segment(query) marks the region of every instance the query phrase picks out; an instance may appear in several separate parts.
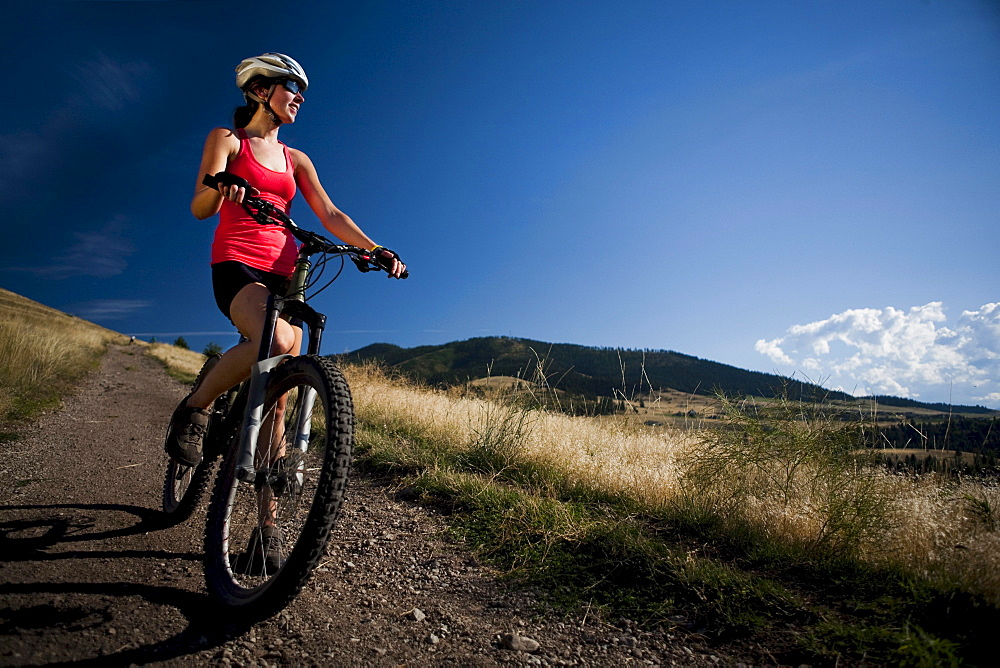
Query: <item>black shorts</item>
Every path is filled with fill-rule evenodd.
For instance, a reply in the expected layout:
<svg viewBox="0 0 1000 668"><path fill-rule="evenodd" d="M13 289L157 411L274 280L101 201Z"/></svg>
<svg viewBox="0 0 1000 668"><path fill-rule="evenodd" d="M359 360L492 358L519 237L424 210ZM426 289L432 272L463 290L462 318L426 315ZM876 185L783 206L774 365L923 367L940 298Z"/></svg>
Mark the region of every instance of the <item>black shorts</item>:
<svg viewBox="0 0 1000 668"><path fill-rule="evenodd" d="M233 300L240 290L247 285L257 283L265 285L272 294L282 294L287 281L288 277L254 268L237 261L224 261L212 265L212 276L214 293L217 304L222 313L231 321L230 308Z"/></svg>

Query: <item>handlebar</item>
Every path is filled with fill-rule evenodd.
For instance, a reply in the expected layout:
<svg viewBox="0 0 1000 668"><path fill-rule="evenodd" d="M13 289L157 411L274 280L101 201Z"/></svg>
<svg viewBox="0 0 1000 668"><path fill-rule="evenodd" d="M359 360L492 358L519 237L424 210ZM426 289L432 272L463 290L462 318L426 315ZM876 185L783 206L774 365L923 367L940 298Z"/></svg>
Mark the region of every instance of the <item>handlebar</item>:
<svg viewBox="0 0 1000 668"><path fill-rule="evenodd" d="M314 232L301 228L273 204L257 196L247 195L243 200L242 205L247 214L261 225L281 225L303 244L302 252L310 255L319 252L335 255L348 255L361 272L387 271L377 260L372 251L351 245L337 244ZM249 182L235 174L223 171L215 175L206 174L202 181L203 185L218 190L220 186L229 186L233 185L246 188L249 193L253 187ZM409 274L407 269L399 278L407 279Z"/></svg>

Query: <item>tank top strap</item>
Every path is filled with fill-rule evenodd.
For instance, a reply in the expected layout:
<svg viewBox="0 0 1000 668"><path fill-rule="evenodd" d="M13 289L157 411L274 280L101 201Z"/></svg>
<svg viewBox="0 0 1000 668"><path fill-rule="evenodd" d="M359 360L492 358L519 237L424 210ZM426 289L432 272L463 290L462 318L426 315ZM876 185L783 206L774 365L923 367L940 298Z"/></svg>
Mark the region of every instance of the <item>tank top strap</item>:
<svg viewBox="0 0 1000 668"><path fill-rule="evenodd" d="M239 140L240 144L239 150L237 154L237 158L241 158L248 155L252 157L252 150L249 144L249 138L246 132L243 128L236 129L236 134Z"/></svg>

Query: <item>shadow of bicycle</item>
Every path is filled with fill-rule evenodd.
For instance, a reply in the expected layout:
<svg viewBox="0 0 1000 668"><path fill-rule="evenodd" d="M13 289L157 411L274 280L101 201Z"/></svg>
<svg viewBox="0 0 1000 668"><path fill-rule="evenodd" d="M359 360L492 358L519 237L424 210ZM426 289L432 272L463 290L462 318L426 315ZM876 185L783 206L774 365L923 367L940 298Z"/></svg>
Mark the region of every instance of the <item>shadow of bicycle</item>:
<svg viewBox="0 0 1000 668"><path fill-rule="evenodd" d="M52 504L48 505L0 505L0 562L47 560L102 557L155 557L200 560L202 555L191 553L173 553L162 551L130 551L116 550L94 551L52 551L56 547L63 547L68 544L99 541L149 533L166 528L159 511L138 506L122 504ZM137 521L129 525L101 528L108 521L102 522L100 516L114 513L133 515Z"/></svg>
<svg viewBox="0 0 1000 668"><path fill-rule="evenodd" d="M40 582L42 583L0 584L0 600L16 595L73 597L70 605L45 603L10 611L10 619L3 619L4 612L0 610L0 636L34 636L45 642L51 642L52 634L76 635L88 632L105 632L115 616L106 603L108 598L138 598L159 608L176 608L186 623L184 629L165 638L137 646L126 637L120 641L125 645L114 650L94 649L91 656L77 656L63 660L45 661L45 665L138 665L167 660L218 647L247 633L253 625L253 620L229 619L220 616L222 612L210 604L207 596L172 587L130 583Z"/></svg>
<svg viewBox="0 0 1000 668"><path fill-rule="evenodd" d="M143 577L143 560L156 560L155 570L169 582L169 564L190 564L201 561L201 553L153 549L130 549L128 538L166 530L159 511L127 504L70 503L43 505L0 505L0 593L0 637L6 638L0 662L88 665L125 665L162 661L209 649L247 633L255 620L230 619L212 603L207 594L155 582L113 581ZM141 621L146 638L136 642L139 633L131 633ZM88 581L80 581L82 572L90 574ZM172 621L161 627L160 620ZM74 581L61 581L67 575Z"/></svg>

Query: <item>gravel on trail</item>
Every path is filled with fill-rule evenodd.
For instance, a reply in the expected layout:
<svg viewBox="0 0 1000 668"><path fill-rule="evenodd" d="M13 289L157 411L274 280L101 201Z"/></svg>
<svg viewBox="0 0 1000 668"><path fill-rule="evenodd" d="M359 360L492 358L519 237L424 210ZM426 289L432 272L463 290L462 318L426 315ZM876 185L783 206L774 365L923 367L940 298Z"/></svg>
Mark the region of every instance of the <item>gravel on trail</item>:
<svg viewBox="0 0 1000 668"><path fill-rule="evenodd" d="M571 614L548 608L537 594L504 580L446 535L446 520L429 509L401 498L390 483L355 474L325 558L299 597L280 614L255 624L234 622L207 597L201 570L204 509L179 526L164 529L158 521L165 461L161 443L168 416L187 390L136 345L112 345L96 371L86 378L60 409L19 430L19 439L0 446L0 665L206 665L429 666L556 665L579 666L662 665L738 665L735 659L714 652L696 635L676 629L648 631L627 620L604 620L592 610Z"/></svg>

